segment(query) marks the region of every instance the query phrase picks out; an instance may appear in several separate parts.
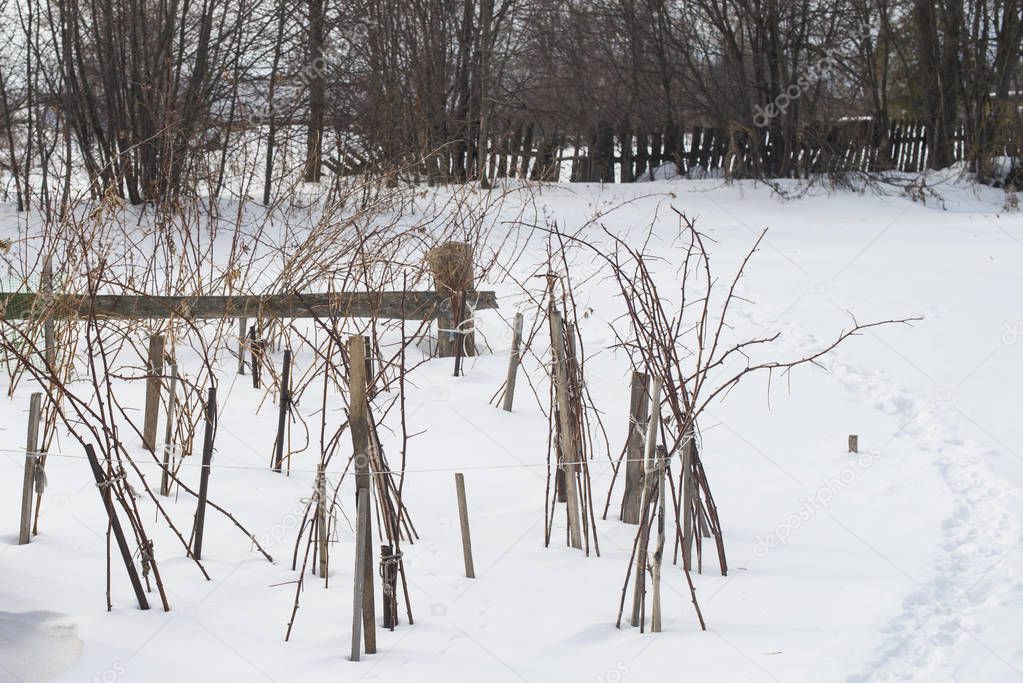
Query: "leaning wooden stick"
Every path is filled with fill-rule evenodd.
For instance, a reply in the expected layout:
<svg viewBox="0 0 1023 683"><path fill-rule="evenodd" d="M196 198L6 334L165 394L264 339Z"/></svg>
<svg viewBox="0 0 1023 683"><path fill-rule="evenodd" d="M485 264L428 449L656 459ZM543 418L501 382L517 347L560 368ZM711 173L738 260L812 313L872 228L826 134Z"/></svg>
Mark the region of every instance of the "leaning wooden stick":
<svg viewBox="0 0 1023 683"><path fill-rule="evenodd" d="M468 517L464 478L462 473L455 473L455 478L458 507L462 542L465 573L467 578L475 578L474 565L472 556L470 530Z"/></svg>
<svg viewBox="0 0 1023 683"><path fill-rule="evenodd" d="M201 560L205 517L211 462L213 450L214 428L216 420L216 387L210 387L208 391L208 397L205 414L205 426L200 484L197 509L195 516L194 542L192 555L195 560Z"/></svg>
<svg viewBox="0 0 1023 683"><path fill-rule="evenodd" d="M503 400L503 409L508 412L511 412L513 403L518 368L521 360L521 344L524 321L524 317L522 313L516 313L513 326L513 336Z"/></svg>
<svg viewBox="0 0 1023 683"><path fill-rule="evenodd" d="M150 607L144 590L133 562L133 558L112 501L111 487L115 484L113 478L107 478L98 460L93 446L90 444L85 447L87 457L89 461L107 513L110 527L114 535L140 608L147 611Z"/></svg>
<svg viewBox="0 0 1023 683"><path fill-rule="evenodd" d="M279 389L279 405L278 428L276 439L274 460L272 469L276 472L281 472L284 455L284 449L288 415L290 411L290 378L292 359L291 350L284 350L282 376Z"/></svg>
<svg viewBox="0 0 1023 683"><path fill-rule="evenodd" d="M26 449L19 535L19 544L26 544L30 542L31 534L32 507L36 466L39 457L38 450L38 439L42 394L38 392L31 395L26 444Z"/></svg>

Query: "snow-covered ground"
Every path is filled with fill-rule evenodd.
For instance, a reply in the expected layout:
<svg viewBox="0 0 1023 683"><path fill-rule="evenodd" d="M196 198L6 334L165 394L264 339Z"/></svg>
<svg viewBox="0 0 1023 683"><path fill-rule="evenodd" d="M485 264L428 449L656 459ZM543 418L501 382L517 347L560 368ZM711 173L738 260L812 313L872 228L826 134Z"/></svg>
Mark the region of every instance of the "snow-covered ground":
<svg viewBox="0 0 1023 683"><path fill-rule="evenodd" d="M469 361L465 377L451 377L451 360L435 359L414 371L408 398L410 439L405 499L422 541L404 546L415 624L378 632L378 654L349 662L354 535L343 517L332 549L330 587L309 576L291 642L283 640L294 596L291 554L303 502L312 489L315 447L296 457L290 478L265 470L276 426L276 407L226 360L220 370L220 417L210 494L264 540L277 562L267 563L225 518L208 515L204 559L212 581L204 581L143 498L141 502L173 609L138 611L115 551L112 613L104 610L105 518L90 472L72 439L60 439L50 460L39 534L28 546L16 546L27 405L32 386L23 381L11 399L0 399L0 593L0 680L111 681L251 680L642 681L681 679L733 682L1012 681L1023 676L1019 627L1023 620L1023 427L1019 418L1023 357L1023 216L1002 213L1002 192L949 184L925 204L895 194L815 193L788 202L750 182L681 181L608 186L565 184L509 198L501 211L519 217L518 201L568 229L608 210L600 222L614 233L638 237L655 221L654 249L675 269L681 257L671 205L696 219L725 278L765 226L770 232L743 281L733 326L740 337L780 332L778 356L791 357L823 345L851 321L922 316L913 326L882 327L850 340L818 367L804 366L785 379L762 376L745 381L702 417L703 458L721 516L731 572L722 578L709 551L703 574L693 576L709 630L700 632L680 569L666 570L662 634L613 626L635 529L616 521L620 482L607 521L598 520L600 558L565 548L560 517L550 549L542 547L547 421L522 383L511 415L487 403L503 381L510 343L506 326L525 297L508 279L495 284L501 309L480 313L479 327L494 351ZM589 388L609 430L614 457L624 438L628 405L628 361L611 350L609 323L625 310L612 281L595 277L575 293L578 306L593 311L581 324ZM477 579L463 578L453 471L466 473ZM612 471L600 451L591 468L595 496L601 508ZM167 504L187 536L195 501L183 494ZM0 237L17 237L12 209L1 207ZM520 265L531 268L542 258L543 240L534 239ZM122 400L140 408L143 394L138 382L124 385ZM311 422L320 405L316 398L297 407ZM845 452L848 434L859 434L860 456ZM596 225L587 232L596 244L607 240ZM351 518L349 480L341 497ZM184 469L188 482L199 480L196 467ZM385 450L396 431L385 424Z"/></svg>

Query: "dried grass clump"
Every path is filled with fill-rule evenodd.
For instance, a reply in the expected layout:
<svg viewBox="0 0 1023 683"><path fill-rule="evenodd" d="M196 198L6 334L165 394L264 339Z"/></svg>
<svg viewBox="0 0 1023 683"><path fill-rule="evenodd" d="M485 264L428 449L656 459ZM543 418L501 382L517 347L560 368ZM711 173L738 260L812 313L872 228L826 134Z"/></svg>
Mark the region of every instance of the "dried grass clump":
<svg viewBox="0 0 1023 683"><path fill-rule="evenodd" d="M426 256L426 261L431 271L439 289L455 292L473 289L472 250L468 243L460 242L447 242L429 250Z"/></svg>

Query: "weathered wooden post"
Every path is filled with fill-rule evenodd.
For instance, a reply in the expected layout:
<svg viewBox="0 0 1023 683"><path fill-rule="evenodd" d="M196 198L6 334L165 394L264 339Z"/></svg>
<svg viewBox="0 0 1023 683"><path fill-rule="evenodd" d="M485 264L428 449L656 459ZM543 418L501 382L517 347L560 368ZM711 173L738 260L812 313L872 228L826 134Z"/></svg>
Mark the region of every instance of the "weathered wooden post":
<svg viewBox="0 0 1023 683"><path fill-rule="evenodd" d="M164 440L163 471L161 477L160 494L167 497L170 492L170 475L171 457L174 447L174 432L176 401L176 389L178 378L178 371L176 363L170 363L170 379Z"/></svg>
<svg viewBox="0 0 1023 683"><path fill-rule="evenodd" d="M367 536L364 532L364 527L370 522L368 504L369 490L357 488L356 495L357 504L355 566L354 565L352 636L350 660L355 661L360 661L362 652L361 639L364 621L363 614L363 608L365 600L364 569L367 552Z"/></svg>
<svg viewBox="0 0 1023 683"><path fill-rule="evenodd" d="M143 436L144 447L155 452L156 438L163 370L165 341L163 335L151 335L149 343Z"/></svg>
<svg viewBox="0 0 1023 683"><path fill-rule="evenodd" d="M645 514L651 497L656 494L656 488L651 486L656 455L656 447L659 433L660 399L662 383L660 378L655 376L652 381L650 409L650 416L648 420L646 440L646 452L644 461L643 494L642 508L639 548L644 549L648 547L649 537L649 520ZM636 560L636 569L632 618L632 626L640 626L641 622L646 585L647 560L645 551L638 553Z"/></svg>
<svg viewBox="0 0 1023 683"><path fill-rule="evenodd" d="M447 242L429 250L427 261L434 278L436 291L446 297L436 312L437 333L437 357L474 356L476 352L471 319L467 319L468 303L465 292L475 290L471 244L460 242Z"/></svg>
<svg viewBox="0 0 1023 683"><path fill-rule="evenodd" d="M695 429L692 425L686 430L682 452L682 472L681 489L683 513L682 526L683 533L682 546L683 565L686 570L692 570L692 549L694 541L694 533L698 531L694 522L694 512L697 495L696 461L698 454L695 436Z"/></svg>
<svg viewBox="0 0 1023 683"><path fill-rule="evenodd" d="M362 617L366 654L376 653L375 628L375 598L373 584L374 566L372 550L371 518L369 511L371 490L370 457L371 440L368 416L365 339L359 335L353 335L348 338L349 368L349 421L352 438L356 478L357 504L365 504L365 514L357 533L359 537L358 543L364 548L361 573Z"/></svg>
<svg viewBox="0 0 1023 683"><path fill-rule="evenodd" d="M31 395L26 444L26 449L19 535L19 544L25 544L30 543L32 514L33 486L38 458L38 440L42 393L36 392Z"/></svg>
<svg viewBox="0 0 1023 683"><path fill-rule="evenodd" d="M858 435L853 434L848 436L848 453L858 453Z"/></svg>
<svg viewBox="0 0 1023 683"><path fill-rule="evenodd" d="M566 356L563 324L560 312L553 309L550 313L550 324L551 342L554 359L554 377L556 398L558 409L560 456L559 468L564 472L564 487L568 516L569 545L574 548L582 549L581 536L579 498L576 483L576 461L579 456L579 449L576 443L569 394L568 365Z"/></svg>
<svg viewBox="0 0 1023 683"><path fill-rule="evenodd" d="M647 391L648 379L647 374L633 371L632 375L625 474L624 491L621 513L621 521L631 524L640 524L640 508L642 500L643 476L643 456L644 430L648 416L648 395Z"/></svg>
<svg viewBox="0 0 1023 683"><path fill-rule="evenodd" d="M238 317L238 375L245 375L245 357L246 341L247 319L246 317Z"/></svg>
<svg viewBox="0 0 1023 683"><path fill-rule="evenodd" d="M365 372L367 388L367 397L371 398L375 396L374 381L376 374L374 359L374 346L372 342L371 337L367 335L363 335L364 345L366 352Z"/></svg>
<svg viewBox="0 0 1023 683"><path fill-rule="evenodd" d="M53 284L52 257L47 256L44 262L41 280L41 294L43 295L46 309L46 316L44 320L44 350L46 363L51 372L55 370L56 359L55 336L55 328L50 306L53 300Z"/></svg>
<svg viewBox="0 0 1023 683"><path fill-rule="evenodd" d="M149 604L132 558L132 553L128 545L114 507L110 488L113 484L113 480L108 480L98 460L93 446L90 444L85 446L86 454L91 466L97 487L100 492L108 517L109 523L122 557L140 608L144 610L149 610Z"/></svg>
<svg viewBox="0 0 1023 683"><path fill-rule="evenodd" d="M396 588L399 558L394 553L392 546L388 544L380 545L381 559L380 571L382 592L383 618L383 626L393 631L397 624L397 597Z"/></svg>
<svg viewBox="0 0 1023 683"><path fill-rule="evenodd" d="M326 482L325 465L320 464L317 469L317 480L316 484L317 498L317 530L319 574L320 578L327 578L329 569L328 552L328 522L329 518L327 510Z"/></svg>
<svg viewBox="0 0 1023 683"><path fill-rule="evenodd" d="M250 353L253 387L253 389L261 389L261 373L260 360L262 348L261 343L258 339L257 335L256 324L249 326Z"/></svg>
<svg viewBox="0 0 1023 683"><path fill-rule="evenodd" d="M656 633L661 632L662 628L661 605L661 570L665 540L666 494L665 488L667 457L665 446L659 445L656 448L654 473L658 478L658 500L657 539L651 569L652 595L652 609L651 632Z"/></svg>
<svg viewBox="0 0 1023 683"><path fill-rule="evenodd" d="M291 350L285 350L284 354L281 381L279 389L279 414L273 468L274 472L281 472L284 455L285 439L287 427L287 420L290 410L290 377L292 358Z"/></svg>
<svg viewBox="0 0 1023 683"><path fill-rule="evenodd" d="M194 538L192 555L197 560L201 560L205 515L212 455L213 451L214 429L216 418L216 387L210 387L208 391L208 398L205 413L205 425L200 483L197 510L195 516Z"/></svg>
<svg viewBox="0 0 1023 683"><path fill-rule="evenodd" d="M472 555L470 530L468 517L466 496L464 482L464 478L462 473L455 473L455 477L457 500L459 515L465 573L467 578L475 578L473 558Z"/></svg>
<svg viewBox="0 0 1023 683"><path fill-rule="evenodd" d="M516 313L514 320L512 344L503 400L503 409L511 413L513 402L518 368L520 364L521 346L521 341L524 322L523 313Z"/></svg>

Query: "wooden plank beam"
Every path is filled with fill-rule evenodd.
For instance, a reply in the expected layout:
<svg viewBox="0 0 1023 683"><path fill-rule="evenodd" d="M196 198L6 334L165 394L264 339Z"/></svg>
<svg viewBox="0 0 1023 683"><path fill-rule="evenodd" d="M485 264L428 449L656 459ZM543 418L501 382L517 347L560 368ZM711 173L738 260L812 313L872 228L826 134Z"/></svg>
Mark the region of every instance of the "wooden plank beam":
<svg viewBox="0 0 1023 683"><path fill-rule="evenodd" d="M228 317L274 318L365 317L422 320L433 317L434 310L445 297L435 292L411 291L384 291L380 292L363 292L223 296L160 296L101 294L94 297L66 295L45 295L53 297L52 319L88 318L94 310L97 318L110 319L216 319ZM0 293L0 320L24 320L38 315L45 305L44 296L36 293ZM494 291L475 291L466 293L466 301L479 310L496 309L498 305Z"/></svg>

